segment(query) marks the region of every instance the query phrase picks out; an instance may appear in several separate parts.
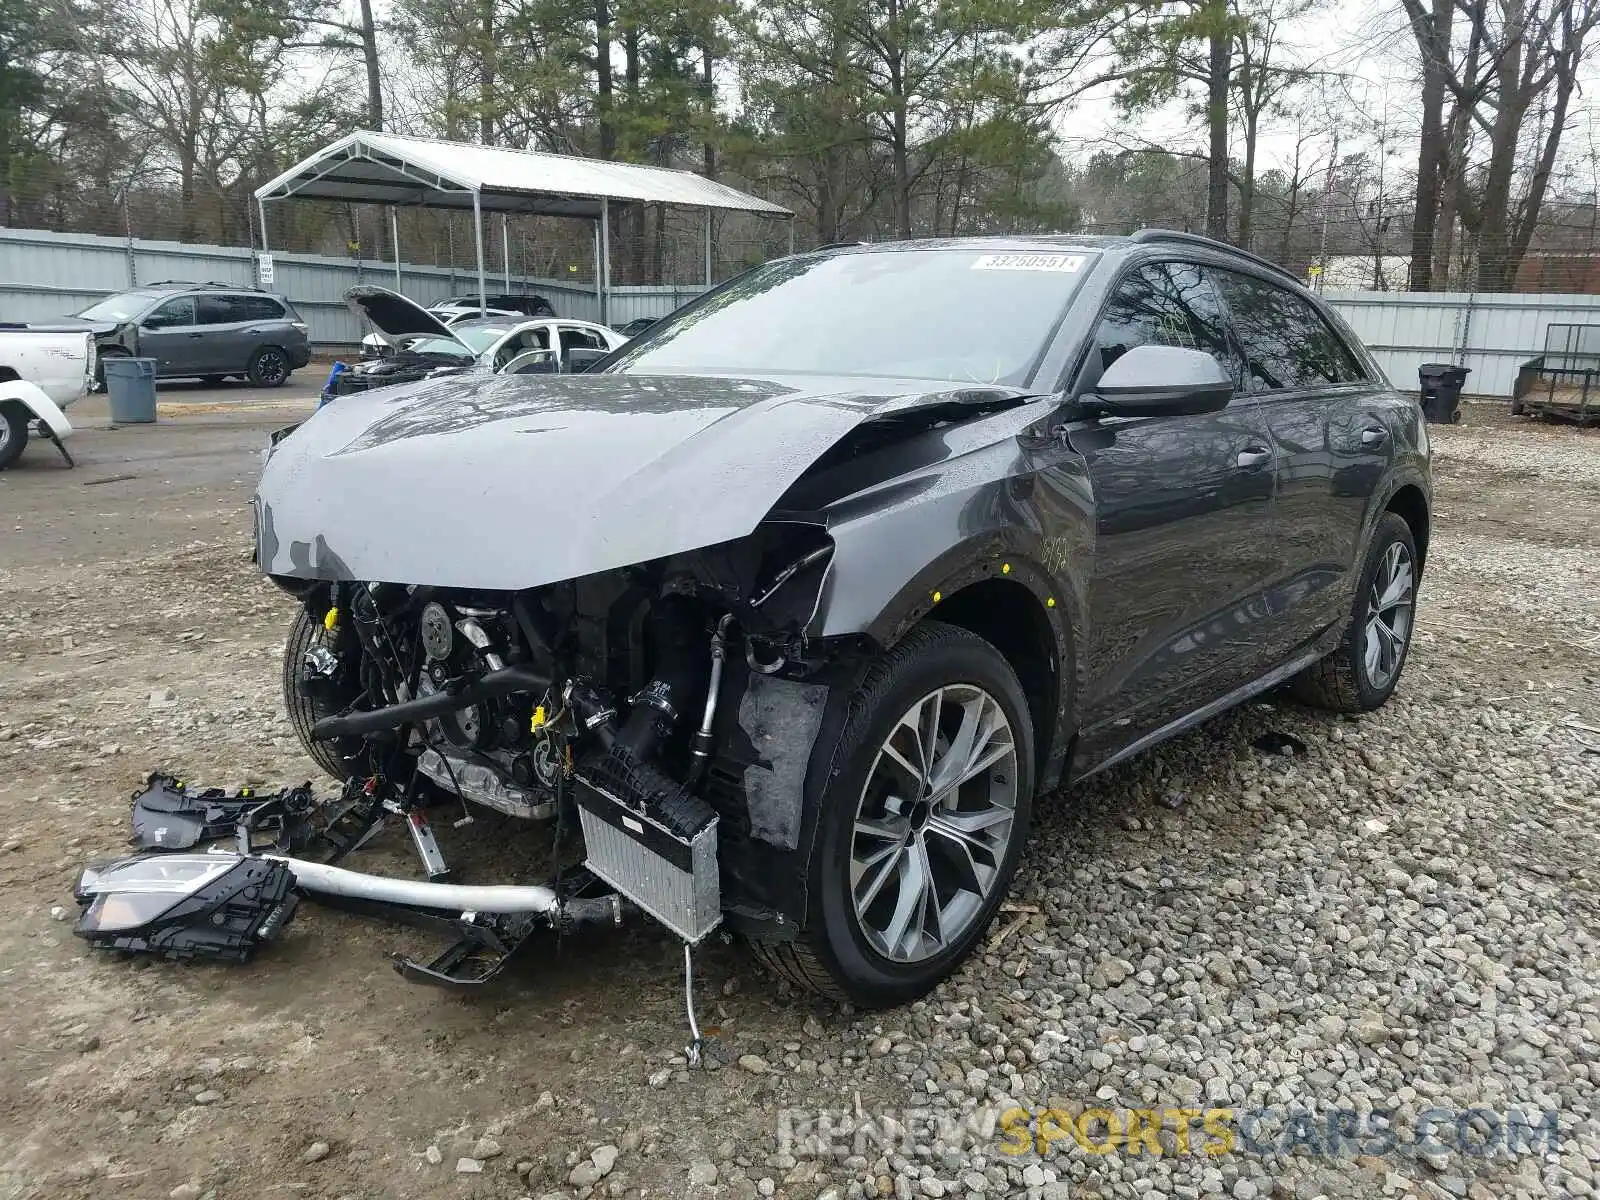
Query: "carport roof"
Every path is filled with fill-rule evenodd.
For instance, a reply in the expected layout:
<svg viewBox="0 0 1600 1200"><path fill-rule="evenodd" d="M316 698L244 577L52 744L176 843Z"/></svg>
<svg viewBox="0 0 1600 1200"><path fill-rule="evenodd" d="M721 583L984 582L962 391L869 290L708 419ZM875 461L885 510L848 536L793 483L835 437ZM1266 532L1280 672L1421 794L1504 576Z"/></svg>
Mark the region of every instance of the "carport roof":
<svg viewBox="0 0 1600 1200"><path fill-rule="evenodd" d="M598 218L603 200L661 203L698 208L742 211L781 217L793 216L787 209L691 172L502 147L485 146L358 130L326 146L255 191L258 200L312 198L394 205L473 209L476 194L482 211Z"/></svg>

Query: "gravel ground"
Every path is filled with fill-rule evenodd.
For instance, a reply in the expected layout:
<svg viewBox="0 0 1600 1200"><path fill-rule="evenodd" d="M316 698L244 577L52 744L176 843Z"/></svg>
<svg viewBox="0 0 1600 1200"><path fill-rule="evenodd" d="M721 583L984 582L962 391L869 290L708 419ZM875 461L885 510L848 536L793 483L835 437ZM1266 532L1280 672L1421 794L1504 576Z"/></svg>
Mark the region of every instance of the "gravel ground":
<svg viewBox="0 0 1600 1200"><path fill-rule="evenodd" d="M312 774L278 708L277 663L290 608L249 566L240 480L188 502L192 536L164 553L119 551L114 536L0 573L0 972L0 1197L125 1197L938 1196L1511 1197L1593 1195L1600 1158L1596 869L1600 854L1600 436L1491 418L1473 406L1466 426L1436 432L1437 519L1411 660L1396 700L1376 715L1338 720L1276 700L1250 705L1064 796L1043 801L1019 882L983 953L927 1001L890 1013L859 1015L792 995L726 946L699 955L701 1019L715 1028L709 1071L687 1071L675 945L647 925L542 946L490 995L465 1000L402 983L383 956L428 944L414 932L306 906L280 942L248 967L183 967L91 957L69 931L70 881L85 858L119 849L129 791L158 763L215 782L296 782ZM439 821L447 852L475 879L539 859L541 845L484 818L461 830ZM1558 1114L1556 1140L1513 1155L1493 1130L1509 1111ZM44 492L12 488L0 538L29 538ZM1106 1152L1108 1121L1094 1109L1163 1126ZM365 855L373 869L412 869L398 830ZM1299 739L1301 753L1265 752L1254 743L1269 732ZM1387 1111L1395 1146L1376 1136L1373 1109ZM85 517L50 515L57 537ZM113 482L93 502L114 509Z"/></svg>

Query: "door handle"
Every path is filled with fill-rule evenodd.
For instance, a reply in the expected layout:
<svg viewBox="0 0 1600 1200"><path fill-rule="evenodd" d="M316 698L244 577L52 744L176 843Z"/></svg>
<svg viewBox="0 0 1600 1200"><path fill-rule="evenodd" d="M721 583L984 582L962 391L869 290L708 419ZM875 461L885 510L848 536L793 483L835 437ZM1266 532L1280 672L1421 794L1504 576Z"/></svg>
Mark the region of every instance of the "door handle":
<svg viewBox="0 0 1600 1200"><path fill-rule="evenodd" d="M1381 427L1369 427L1362 432L1360 441L1363 446L1370 447L1379 445L1385 441L1388 435L1387 430Z"/></svg>
<svg viewBox="0 0 1600 1200"><path fill-rule="evenodd" d="M1257 447L1250 447L1237 454L1237 465L1240 469L1253 470L1271 462L1272 452L1268 449Z"/></svg>
<svg viewBox="0 0 1600 1200"><path fill-rule="evenodd" d="M197 332L189 332L186 336L190 338L197 339L203 336L202 332L195 331Z"/></svg>

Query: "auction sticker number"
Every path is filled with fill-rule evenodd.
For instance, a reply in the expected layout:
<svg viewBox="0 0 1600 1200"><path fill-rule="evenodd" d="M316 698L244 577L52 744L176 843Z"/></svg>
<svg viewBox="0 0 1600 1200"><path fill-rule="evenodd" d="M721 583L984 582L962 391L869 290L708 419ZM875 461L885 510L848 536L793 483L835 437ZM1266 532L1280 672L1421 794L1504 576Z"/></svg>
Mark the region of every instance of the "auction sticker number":
<svg viewBox="0 0 1600 1200"><path fill-rule="evenodd" d="M972 270L997 270L1063 272L1075 272L1081 269L1086 256L1078 254L1029 253L1000 253L980 256L972 265Z"/></svg>

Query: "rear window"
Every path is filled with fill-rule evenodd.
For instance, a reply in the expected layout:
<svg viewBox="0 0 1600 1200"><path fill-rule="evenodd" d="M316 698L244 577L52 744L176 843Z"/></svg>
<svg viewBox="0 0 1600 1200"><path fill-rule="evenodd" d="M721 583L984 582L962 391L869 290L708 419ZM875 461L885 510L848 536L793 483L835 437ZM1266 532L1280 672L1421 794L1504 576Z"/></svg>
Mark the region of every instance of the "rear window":
<svg viewBox="0 0 1600 1200"><path fill-rule="evenodd" d="M795 373L929 379L978 384L1024 385L1029 380L1060 318L1097 257L1093 251L1054 247L1030 251L981 251L969 248L888 250L791 259L757 267L674 314L623 351L613 369L634 373Z"/></svg>

